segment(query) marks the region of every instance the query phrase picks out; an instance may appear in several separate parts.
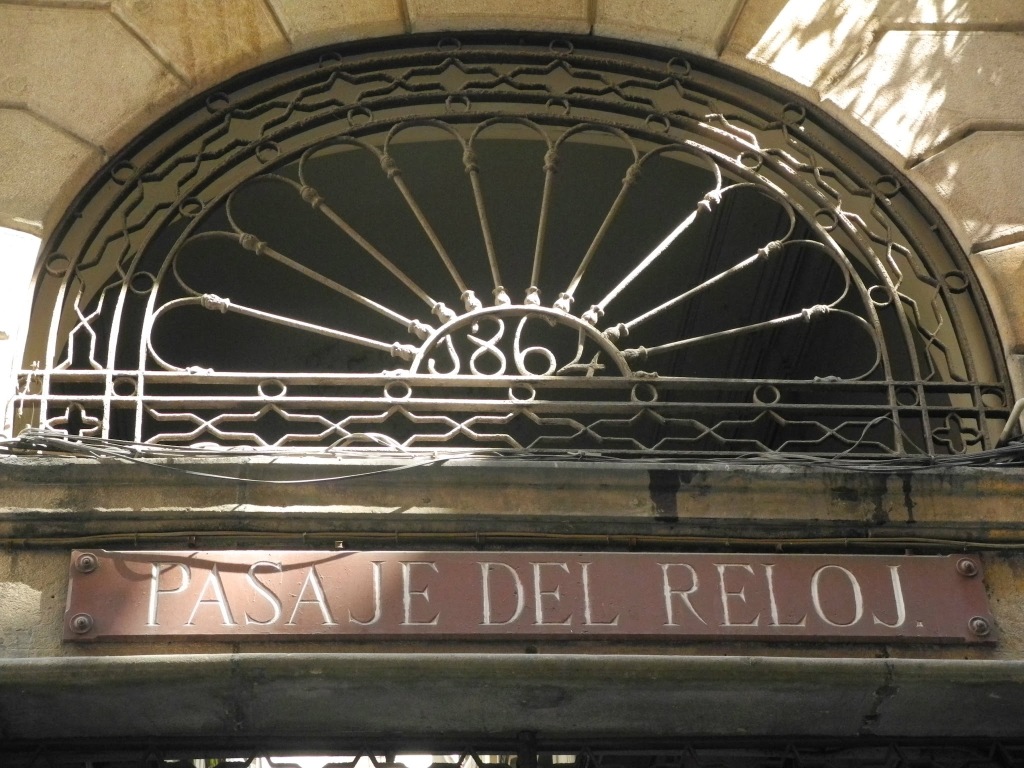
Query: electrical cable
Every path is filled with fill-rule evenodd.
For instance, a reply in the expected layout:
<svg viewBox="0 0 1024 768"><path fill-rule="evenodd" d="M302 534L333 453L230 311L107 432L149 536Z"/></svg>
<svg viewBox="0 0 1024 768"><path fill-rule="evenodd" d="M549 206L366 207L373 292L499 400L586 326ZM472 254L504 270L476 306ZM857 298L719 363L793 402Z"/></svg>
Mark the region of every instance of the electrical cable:
<svg viewBox="0 0 1024 768"><path fill-rule="evenodd" d="M47 537L0 537L0 545L9 546L70 547L97 548L105 544L131 543L137 546L146 542L161 543L180 541L194 542L200 539L299 541L305 546L331 542L335 549L347 549L340 544L345 541L384 541L399 546L402 541L415 542L438 541L452 543L468 543L478 546L490 543L501 544L557 543L581 546L617 546L627 549L655 545L668 547L691 546L724 548L739 552L751 549L770 549L774 551L789 549L805 550L823 547L831 549L917 549L947 552L990 551L1024 551L1024 539L1013 541L989 541L936 537L878 536L852 537L787 537L783 538L677 534L623 534L503 531L351 531L293 532L240 530L178 530L174 531L133 532Z"/></svg>
<svg viewBox="0 0 1024 768"><path fill-rule="evenodd" d="M297 451L293 449L178 446L157 446L107 438L68 435L39 429L27 429L15 439L0 440L0 453L11 455L52 454L99 459L116 459L198 477L235 482L287 485L332 482L373 476L462 460L496 459L538 462L604 463L693 464L733 467L814 467L848 471L893 473L955 468L1024 466L1024 445L1016 443L968 454L905 456L871 458L793 453L750 454L726 457L687 458L640 455L633 457L590 450L543 451L500 449L474 449L459 451L432 451L425 456L423 452L401 449L389 444L382 450L352 449L325 449L321 451ZM162 461L187 458L287 458L294 461L309 459L403 460L400 464L345 474L291 479L253 478L194 469Z"/></svg>
<svg viewBox="0 0 1024 768"><path fill-rule="evenodd" d="M244 449L204 446L155 446L114 439L69 435L31 428L14 439L0 440L0 455L55 455L102 460L117 460L213 480L280 485L335 482L439 465L450 461L485 460L573 463L636 463L638 459L591 451L533 451L490 449L425 453L389 448L385 451L350 449L297 452L293 449ZM1024 538L992 541L936 537L890 536L834 536L786 538L674 534L633 534L565 533L534 531L403 531L341 531L309 532L255 531L250 529L126 532L64 536L0 537L2 546L99 546L104 544L209 540L300 540L303 545L344 540L401 542L432 541L520 544L556 542L578 545L633 546L702 546L746 549L839 547L865 549L909 548L946 551L1024 551ZM649 466L686 463L730 467L798 467L886 473L974 467L1010 467L1024 465L1024 446L1018 442L974 454L933 456L905 456L877 459L819 456L811 454L759 454L701 459L642 458ZM348 473L284 479L257 478L200 470L173 464L173 459L215 459L284 458L300 462L304 459L400 461L392 465Z"/></svg>
<svg viewBox="0 0 1024 768"><path fill-rule="evenodd" d="M425 466L456 459L474 457L478 454L450 454L417 458L418 454L402 453L403 458L412 459L402 464L347 474L293 479L250 478L191 469L152 460L170 458L230 457L235 458L257 455L253 452L233 452L226 450L212 450L182 447L169 450L162 448L152 452L147 445L102 438L74 439L30 429L15 441L19 453L34 451L63 453L73 456L82 456L99 459L112 458L198 477L239 482L281 485L289 485L331 482L372 476ZM11 450L11 441L2 441L0 450ZM293 452L283 453L277 452L271 455L296 457ZM333 454L317 454L318 458Z"/></svg>

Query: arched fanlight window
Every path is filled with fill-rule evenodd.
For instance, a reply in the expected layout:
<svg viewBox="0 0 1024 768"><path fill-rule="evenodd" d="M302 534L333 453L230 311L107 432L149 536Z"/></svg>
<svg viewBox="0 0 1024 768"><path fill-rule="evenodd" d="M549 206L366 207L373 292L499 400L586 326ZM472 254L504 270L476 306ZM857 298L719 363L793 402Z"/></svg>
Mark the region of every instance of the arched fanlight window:
<svg viewBox="0 0 1024 768"><path fill-rule="evenodd" d="M43 254L20 407L45 429L154 444L308 448L580 450L643 456L732 455L794 451L869 456L955 453L991 447L1007 416L1008 386L970 270L934 216L897 173L809 107L716 66L596 42L473 40L406 39L390 49L351 47L305 56L236 80L177 113L118 157L70 212Z"/></svg>

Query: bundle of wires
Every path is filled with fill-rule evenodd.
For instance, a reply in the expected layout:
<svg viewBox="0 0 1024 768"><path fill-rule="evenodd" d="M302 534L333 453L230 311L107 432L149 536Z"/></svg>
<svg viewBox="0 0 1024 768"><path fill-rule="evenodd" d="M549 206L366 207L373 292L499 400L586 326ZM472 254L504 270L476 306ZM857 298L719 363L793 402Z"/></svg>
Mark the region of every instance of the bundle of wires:
<svg viewBox="0 0 1024 768"><path fill-rule="evenodd" d="M1024 442L1018 440L989 450L945 455L903 455L887 457L866 457L853 454L830 455L772 452L731 456L685 457L649 456L642 454L628 456L593 450L529 450L495 449L409 450L382 436L378 449L358 449L350 447L328 448L313 451L288 448L210 445L172 446L79 435L30 427L16 437L0 440L0 455L43 455L126 461L202 477L238 482L284 484L330 482L469 460L587 463L600 462L689 465L741 467L800 467L882 473L901 473L951 468L1024 466ZM247 478L232 474L220 474L170 461L175 459L240 458L245 457L286 457L292 462L308 460L392 461L390 465L341 475L332 474L293 479Z"/></svg>

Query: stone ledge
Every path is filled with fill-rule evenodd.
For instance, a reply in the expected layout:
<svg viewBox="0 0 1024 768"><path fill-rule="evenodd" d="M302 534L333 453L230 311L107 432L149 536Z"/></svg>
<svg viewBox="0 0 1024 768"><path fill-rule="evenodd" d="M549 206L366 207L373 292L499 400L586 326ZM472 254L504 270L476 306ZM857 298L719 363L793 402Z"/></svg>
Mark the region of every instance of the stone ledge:
<svg viewBox="0 0 1024 768"><path fill-rule="evenodd" d="M77 740L113 740L145 733L149 744L207 744L243 748L332 745L399 738L422 744L453 745L473 734L474 742L513 742L521 731L533 732L541 745L601 734L602 739L787 736L1017 737L1024 712L1024 663L863 659L772 659L760 657L694 657L456 654L335 655L294 653L20 660L0 662L0 722L6 747L43 739L51 746Z"/></svg>

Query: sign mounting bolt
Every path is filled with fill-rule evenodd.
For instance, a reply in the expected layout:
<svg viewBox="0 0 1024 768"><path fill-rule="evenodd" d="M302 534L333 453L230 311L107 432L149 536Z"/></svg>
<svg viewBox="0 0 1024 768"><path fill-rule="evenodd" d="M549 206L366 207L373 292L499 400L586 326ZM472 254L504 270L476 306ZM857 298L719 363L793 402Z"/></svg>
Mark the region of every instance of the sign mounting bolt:
<svg viewBox="0 0 1024 768"><path fill-rule="evenodd" d="M969 558L961 558L956 565L956 569L958 573L966 577L975 577L978 573L978 567L975 561Z"/></svg>
<svg viewBox="0 0 1024 768"><path fill-rule="evenodd" d="M989 621L984 618L975 616L971 619L968 624L971 632L980 637L986 636L990 633L991 629Z"/></svg>
<svg viewBox="0 0 1024 768"><path fill-rule="evenodd" d="M98 559L93 553L83 553L76 559L75 566L78 571L82 573L90 573L94 571L98 568Z"/></svg>
<svg viewBox="0 0 1024 768"><path fill-rule="evenodd" d="M72 617L70 621L70 626L73 632L77 634L84 634L88 632L93 628L94 624L93 618L87 613L79 613Z"/></svg>

